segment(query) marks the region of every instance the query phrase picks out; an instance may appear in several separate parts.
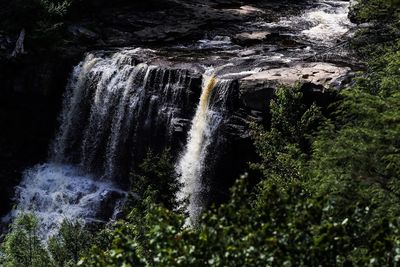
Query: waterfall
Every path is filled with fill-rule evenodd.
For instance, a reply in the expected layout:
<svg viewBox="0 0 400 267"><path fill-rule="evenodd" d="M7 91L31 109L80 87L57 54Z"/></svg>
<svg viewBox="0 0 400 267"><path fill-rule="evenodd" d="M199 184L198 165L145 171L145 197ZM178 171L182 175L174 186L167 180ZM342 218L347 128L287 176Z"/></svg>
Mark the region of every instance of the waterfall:
<svg viewBox="0 0 400 267"><path fill-rule="evenodd" d="M62 109L59 119L59 127L49 148L49 161L26 170L16 192L14 213L31 211L36 213L42 226L41 232L46 238L55 232L62 219L77 219L86 222L104 222L117 215L118 206L123 203L130 180L130 173L136 170L150 149L157 154L169 146L177 159L175 166L182 188L175 198L181 202L188 200L187 212L192 223L196 222L202 210L207 204L207 196L214 177L213 171L226 134L232 139L246 131L249 117L260 112L233 103L232 98L239 99L238 82L230 80L273 67L280 62L289 63L297 59L291 55L308 54L315 46L328 47L336 44L353 25L348 18L349 1L319 0L315 7L307 9L299 15L282 19L273 23L252 21L260 30L267 31L284 29L282 36L294 36L293 41L310 45L300 52L289 43L278 50L269 44L243 48L233 45L229 36L218 36L200 41L178 56L179 48L156 51L138 48L115 51L102 51L90 53L73 69L63 98ZM198 62L220 64L219 70L208 69L204 74L194 67ZM22 52L25 34L23 29L17 41L16 52ZM225 172L231 158L216 167L224 166L214 172ZM224 48L230 48L228 53L217 54ZM251 95L256 97L264 94L261 90ZM210 56L205 56L204 49L210 49ZM182 64L177 61L185 59L190 62ZM216 72L225 74L217 78ZM238 95L230 96L234 90ZM167 57L171 62L165 62Z"/></svg>
<svg viewBox="0 0 400 267"><path fill-rule="evenodd" d="M191 115L190 104L194 79L193 74L187 70L166 68L144 63L135 64L134 59L138 50L127 50L115 54L111 57L101 57L89 54L84 61L75 68L65 96L64 108L61 117L61 125L52 148L52 154L55 161L61 163L65 162L79 165L83 169L109 180L123 180L129 172L132 162L142 159L148 148L156 149L173 143L173 134L176 122L187 114Z"/></svg>
<svg viewBox="0 0 400 267"><path fill-rule="evenodd" d="M21 212L34 212L40 221L42 238L47 238L56 232L61 222L65 219L81 220L85 222L104 222L116 215L116 210L127 194L120 186L128 183L130 171L143 160L149 148L156 151L176 144L183 129L182 121L189 120L195 110L191 103L197 98L196 92L200 93L201 76L192 71L171 67L157 66L135 60L144 52L140 49L119 51L111 55L91 53L73 69L63 100L63 107L59 118L60 126L49 150L50 157L47 163L38 165L25 171L22 181L16 190L16 209L12 212L11 217Z"/></svg>
<svg viewBox="0 0 400 267"><path fill-rule="evenodd" d="M210 178L210 171L213 167L210 146L217 150L218 144L224 139L221 129L227 113L232 80L219 80L208 71L203 75L192 69L184 69L163 64L155 65L143 60L138 60L144 52L143 49L132 49L112 53L90 53L73 70L63 98L62 110L59 119L59 128L49 149L49 160L25 171L22 180L16 191L16 208L11 216L23 212L34 212L40 220L42 237L47 238L54 234L61 222L65 219L81 220L86 223L104 222L116 216L127 194L121 187L130 183L129 173L135 170L143 160L149 149L160 153L165 147L171 147L176 155L182 150L183 142L187 142L176 169L181 178L183 188L177 197L180 201L189 197L189 215L194 221L204 205L203 197L207 195L207 187L205 181Z"/></svg>
<svg viewBox="0 0 400 267"><path fill-rule="evenodd" d="M189 133L186 147L176 167L177 173L179 174L182 187L180 191L177 195L177 200L181 202L187 199L188 201L187 211L191 220L191 223L195 223L199 216L204 205L203 199L205 192L203 181L203 175L207 167L213 168L210 166L206 166L207 162L206 160L209 153L209 145L218 138L217 131L223 121L225 116L227 96L231 85L231 81L218 81L216 77L212 74L212 70L208 70L204 75L201 95L199 103L197 107L195 115L192 121L191 128ZM222 100L222 104L217 105L218 101Z"/></svg>

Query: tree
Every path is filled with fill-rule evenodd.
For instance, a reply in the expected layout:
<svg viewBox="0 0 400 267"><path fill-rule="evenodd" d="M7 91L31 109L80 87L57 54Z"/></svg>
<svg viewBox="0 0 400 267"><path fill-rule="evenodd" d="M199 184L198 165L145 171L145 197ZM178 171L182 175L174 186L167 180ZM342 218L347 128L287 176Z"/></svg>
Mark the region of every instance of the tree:
<svg viewBox="0 0 400 267"><path fill-rule="evenodd" d="M131 204L127 205L131 207L135 205L137 199L140 201L145 198L146 192L149 190L154 193L155 200L157 203L161 203L170 209L174 209L179 205L176 202L176 194L179 190L180 186L171 155L170 150L167 149L158 155L153 154L150 150L142 163L141 163L137 172L133 172L130 176L132 185Z"/></svg>
<svg viewBox="0 0 400 267"><path fill-rule="evenodd" d="M398 91L400 83L399 73L400 65L400 54L396 51L387 53L379 59L370 64L370 70L363 76L357 79L354 85L341 93L342 99L337 105L335 114L316 139L313 145L313 155L309 165L310 189L317 195L329 195L344 207L349 203L364 200L376 208L372 213L373 219L379 221L387 216L400 216L400 207L398 203L400 199L400 139L400 95Z"/></svg>
<svg viewBox="0 0 400 267"><path fill-rule="evenodd" d="M41 267L52 266L49 255L43 245L39 236L38 231L39 226L37 218L32 214L22 214L17 217L11 227L11 231L6 235L4 243L2 245L3 261L2 265L13 267Z"/></svg>
<svg viewBox="0 0 400 267"><path fill-rule="evenodd" d="M69 220L64 220L57 235L50 238L48 245L49 250L54 261L56 266L62 267L67 266L76 266L80 258L85 255L88 251L92 243L92 234L84 228L84 226L77 221L73 222Z"/></svg>
<svg viewBox="0 0 400 267"><path fill-rule="evenodd" d="M282 87L277 90L275 99L271 101L270 106L271 122L268 130L259 125L252 125L252 136L254 140L255 149L260 158L259 162L251 164L252 168L261 172L265 179L272 180L283 185L291 182L291 180L301 180L302 166L310 153L313 133L323 124L324 119L320 109L314 104L307 106L303 98L303 94L299 86L293 87Z"/></svg>

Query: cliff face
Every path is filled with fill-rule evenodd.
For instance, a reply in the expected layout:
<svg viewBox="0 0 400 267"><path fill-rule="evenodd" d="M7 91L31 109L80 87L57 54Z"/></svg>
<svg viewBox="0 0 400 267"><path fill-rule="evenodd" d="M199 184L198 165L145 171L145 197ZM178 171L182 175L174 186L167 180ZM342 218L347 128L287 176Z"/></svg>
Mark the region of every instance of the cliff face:
<svg viewBox="0 0 400 267"><path fill-rule="evenodd" d="M56 120L60 104L61 96L66 84L72 63L52 58L31 57L27 54L26 57L13 60L0 61L0 125L1 129L0 136L0 182L2 189L0 196L0 214L7 212L10 208L9 204L14 192L14 188L20 180L22 171L26 168L46 159L48 143L53 134L56 124Z"/></svg>
<svg viewBox="0 0 400 267"><path fill-rule="evenodd" d="M345 84L350 70L346 67L333 64L319 65L317 72L312 71L312 66L300 66L289 61L300 56L308 56L310 43L293 35L292 29L283 35L279 25L273 30L265 30L266 25L278 21L280 17L294 16L306 8L314 8L314 1L234 1L212 0L192 1L170 0L161 1L153 0L139 3L127 1L88 1L79 13L79 7L74 6L74 14L65 19L57 45L41 46L34 41L32 30L26 30L25 53L10 58L19 34L0 33L0 124L4 130L0 134L2 149L0 156L2 167L0 182L6 188L0 203L8 203L24 169L47 159L48 143L54 136L64 91L73 66L77 65L87 52L111 50L123 47L147 47L156 52L136 60L186 71L194 71L202 65L225 66L216 70L217 74L233 80L236 95L231 108L228 122L223 129L228 137L218 157L210 160L219 160L220 164L213 170L213 177L231 177L227 179L214 179L208 183L216 193L211 195L217 200L225 195L216 192L226 190L248 161L254 156L247 130L249 121L267 121L267 105L279 83L277 73L285 73L286 84L291 84L300 79L311 103L317 99L324 105L330 98L324 96L325 89L331 86L338 88ZM177 127L175 132L178 137L175 144L178 148L187 137L181 131L190 127L190 118L197 103L194 97L191 106L179 122L183 128ZM9 205L1 205L0 214L8 211ZM191 89L199 96L199 83ZM263 70L260 74L254 74L254 69ZM143 153L136 156L141 158Z"/></svg>

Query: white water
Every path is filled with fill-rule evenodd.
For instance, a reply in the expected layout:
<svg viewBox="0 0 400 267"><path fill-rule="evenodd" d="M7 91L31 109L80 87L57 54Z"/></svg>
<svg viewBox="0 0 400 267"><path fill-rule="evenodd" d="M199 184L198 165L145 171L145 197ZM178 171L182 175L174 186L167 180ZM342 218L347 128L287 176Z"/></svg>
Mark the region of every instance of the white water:
<svg viewBox="0 0 400 267"><path fill-rule="evenodd" d="M197 109L196 113L193 119L186 146L177 164L176 168L177 172L180 176L183 187L177 196L178 201L188 200L187 211L191 220L191 223L195 223L205 205L204 197L207 193L207 186L204 182L205 179L204 174L207 169L207 158L214 152L211 148L212 141L217 138L216 131L224 119L224 114L220 110L217 112L212 109L210 95L220 89L213 77L212 70L209 70L204 76L202 94ZM263 26L270 28L285 28L283 31L319 46L332 46L344 36L353 26L348 18L349 2L344 1L326 0L322 0L318 2L316 7L305 11L300 15L282 19L276 23L265 23ZM230 43L230 39L217 37L215 40L200 40L201 48L229 47ZM234 77L241 74L236 74L228 73L221 77L227 78ZM292 59L286 59L284 55L281 55L283 62L290 62ZM274 58L272 60L276 61L278 59ZM309 47L304 50L312 48Z"/></svg>
<svg viewBox="0 0 400 267"><path fill-rule="evenodd" d="M39 217L41 225L40 231L41 237L47 238L57 233L58 227L64 219L69 219L80 220L83 222L94 222L113 215L113 211L109 215L110 210L101 210L102 204L106 203L117 206L124 197L126 193L115 187L110 181L98 181L93 177L70 165L51 164L51 163L36 166L26 171L22 183L18 186L17 191L18 205L14 213L33 211Z"/></svg>
<svg viewBox="0 0 400 267"><path fill-rule="evenodd" d="M304 37L307 40L317 42L320 44L332 44L339 40L354 26L350 21L348 17L350 2L346 1L324 0L318 1L318 6L306 11L299 16L290 17L281 19L278 23L267 23L266 25L270 27L284 27L293 29L297 32L300 29L300 36Z"/></svg>
<svg viewBox="0 0 400 267"><path fill-rule="evenodd" d="M312 40L323 42L326 40L329 42L339 39L348 32L351 27L353 26L348 17L350 3L341 1L323 1L320 3L326 7L324 7L315 9L305 13L302 18L307 21L311 21L311 28L302 31L303 34Z"/></svg>
<svg viewBox="0 0 400 267"><path fill-rule="evenodd" d="M219 82L213 73L213 69L209 69L204 75L203 79L202 92L191 126L186 146L176 167L176 170L179 175L182 186L180 191L177 195L177 201L183 201L188 200L187 207L187 211L192 224L196 222L205 204L203 200L206 194L206 190L203 179L203 175L207 168L212 166L206 166L209 153L217 153L217 151L210 151L210 145L218 138L217 131L224 119L224 114L226 103L231 85L231 81L227 80Z"/></svg>
<svg viewBox="0 0 400 267"><path fill-rule="evenodd" d="M110 220L127 195L115 183L115 179L128 180L126 176L132 163L122 161L128 159L133 162L133 154L140 153L138 148L144 139L158 133L168 139L174 119L179 115L181 105L186 104L184 90L189 93L190 79L186 71L167 69L142 63L134 64L134 57L143 52L139 48L115 53L110 56L90 54L73 70L64 99L63 110L60 116L60 128L50 148L51 156L48 163L33 167L25 172L21 183L17 188L15 198L17 205L11 216L13 217L22 212L34 212L40 221L42 238L47 238L56 232L61 222L65 219L80 220L85 223Z"/></svg>
<svg viewBox="0 0 400 267"><path fill-rule="evenodd" d="M198 41L197 48L202 49L225 49L234 47L234 46L230 37L226 36L216 36L212 39L203 39Z"/></svg>
<svg viewBox="0 0 400 267"><path fill-rule="evenodd" d="M143 52L139 49L121 51L109 57L103 57L89 54L84 61L75 68L65 98L64 108L61 117L61 126L52 148L55 162L74 162L86 170L99 173L103 179L119 179L121 171L129 167L129 163L124 162L124 158L129 158L141 153L140 148L146 145L144 139L162 135L168 141L175 120L181 116L183 106L187 104L191 79L187 71L176 69L169 69L144 63L134 64L134 58Z"/></svg>
<svg viewBox="0 0 400 267"><path fill-rule="evenodd" d="M209 136L206 136L208 124L208 115L209 103L212 91L217 83L216 78L209 73L205 73L203 81L202 92L195 116L194 116L186 148L181 159L178 164L177 171L180 176L183 187L177 197L180 202L189 197L188 210L190 218L195 219L199 214L201 210L201 201L200 197L201 191L201 176L203 169L202 155Z"/></svg>

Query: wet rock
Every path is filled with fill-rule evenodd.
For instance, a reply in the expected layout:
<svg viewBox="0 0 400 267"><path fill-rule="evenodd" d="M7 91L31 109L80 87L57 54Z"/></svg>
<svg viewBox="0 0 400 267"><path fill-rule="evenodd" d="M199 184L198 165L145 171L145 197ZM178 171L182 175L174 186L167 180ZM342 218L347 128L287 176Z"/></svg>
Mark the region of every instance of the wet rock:
<svg viewBox="0 0 400 267"><path fill-rule="evenodd" d="M198 24L185 24L183 25L160 25L156 27L152 27L146 28L135 33L136 36L142 40L146 40L147 42L151 42L156 41L162 39L167 42L174 41L176 37L182 38L189 35L193 34L199 26Z"/></svg>
<svg viewBox="0 0 400 267"><path fill-rule="evenodd" d="M241 6L239 12L240 14L244 14L244 15L257 13L260 14L265 14L265 11L264 11L260 9L249 5L244 5L246 6Z"/></svg>
<svg viewBox="0 0 400 267"><path fill-rule="evenodd" d="M235 35L233 40L238 44L243 45L251 45L264 42L271 34L271 32L265 31L257 31L253 32L246 32L240 33Z"/></svg>
<svg viewBox="0 0 400 267"><path fill-rule="evenodd" d="M255 55L259 52L258 51L254 49L248 49L250 50L245 50L237 54L242 57L246 57L250 56Z"/></svg>
<svg viewBox="0 0 400 267"><path fill-rule="evenodd" d="M121 201L126 197L125 193L121 191L110 190L108 191L104 191L102 194L102 198L100 206L98 213L99 213L96 217L106 221L112 217L115 211L119 201Z"/></svg>
<svg viewBox="0 0 400 267"><path fill-rule="evenodd" d="M191 123L190 119L180 118L176 118L178 119L173 119L171 124L172 128L172 132L177 133L183 133L187 132L187 131L190 126L190 122Z"/></svg>
<svg viewBox="0 0 400 267"><path fill-rule="evenodd" d="M1 35L0 33L0 48L1 50L5 50L6 49L8 45L7 40L4 35Z"/></svg>
<svg viewBox="0 0 400 267"><path fill-rule="evenodd" d="M232 3L229 4L225 4L225 8L223 4L216 7L222 10L228 11L235 14L243 16L250 16L261 15L266 13L265 11L259 8L249 5L243 5Z"/></svg>
<svg viewBox="0 0 400 267"><path fill-rule="evenodd" d="M297 1L251 1L254 6L243 6L243 1L213 0L150 0L146 1L114 1L108 5L97 4L97 9L91 10L90 15L67 23L73 23L68 28L69 38L58 51L59 57L50 56L25 59L24 64L15 61L13 66L3 64L0 73L0 78L3 82L4 89L18 93L10 109L5 106L11 97L4 98L2 108L6 118L13 113L12 119L3 119L6 131L6 151L16 151L13 160L18 158L15 164L10 164L10 157L3 156L3 181L9 181L11 174L15 176L14 181L2 185L9 191L0 199L0 203L8 203L22 168L44 160L47 154L47 146L55 127L56 116L59 111L60 97L72 67L81 59L83 53L93 49L107 49L107 47L144 46L148 43L163 47L164 42L182 44L196 42L200 39L207 38L217 44L212 48L229 44L231 39L246 46L265 42L272 43L276 42L277 50L284 46L295 47L299 45L290 37L276 35L249 26L250 18L264 18L271 21L295 8L287 3ZM215 171L215 177L236 177L245 167L249 159L251 144L247 144L247 125L249 121L262 121L268 102L281 79L290 84L299 79L305 84L328 84L332 82L323 69L316 73L303 72L299 74L288 68L277 68L269 74L263 72L247 80L241 79L241 100L245 109L238 111L236 107L224 131L233 141L223 147L224 155L220 169ZM191 81L190 90L186 87L187 97L183 97L187 103L172 126L172 147L179 151L186 140L194 108L199 100L201 81L200 77ZM265 50L256 46L259 51L252 48L238 54L246 59L232 63L232 69L239 65L243 69L265 68L264 65L254 65L250 58ZM114 205L120 197L118 192L109 191L104 196L100 217L109 218ZM0 50L8 47L10 43L15 44L16 39L11 42L0 36ZM150 135L142 134L143 148L148 145ZM228 188L232 185L220 178L222 184L214 188ZM158 136L153 145L159 147L165 140ZM212 65L218 64L206 51L201 56L210 56ZM286 78L274 77L281 72L286 74ZM39 95L38 100L28 94ZM142 160L142 153L136 157ZM76 201L83 197L78 195ZM20 99L25 94L24 101ZM136 9L136 5L143 6ZM266 48L265 52L272 52ZM215 3L220 3L217 8Z"/></svg>
<svg viewBox="0 0 400 267"><path fill-rule="evenodd" d="M16 42L14 50L11 56L12 57L17 57L18 55L22 55L26 53L25 50L24 45L26 33L25 29L22 29L20 32L19 36Z"/></svg>

